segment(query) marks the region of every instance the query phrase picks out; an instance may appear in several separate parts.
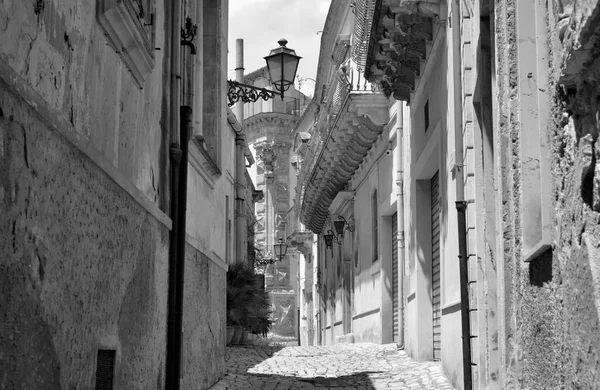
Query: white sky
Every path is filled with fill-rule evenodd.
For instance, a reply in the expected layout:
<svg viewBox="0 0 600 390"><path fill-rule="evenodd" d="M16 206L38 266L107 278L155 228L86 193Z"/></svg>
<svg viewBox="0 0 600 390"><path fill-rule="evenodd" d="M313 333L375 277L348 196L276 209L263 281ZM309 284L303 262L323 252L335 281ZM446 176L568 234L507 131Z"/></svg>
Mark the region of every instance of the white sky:
<svg viewBox="0 0 600 390"><path fill-rule="evenodd" d="M266 65L263 57L269 54L270 50L278 47L277 41L281 38L286 38L288 42L287 47L295 50L297 55L302 56L297 73L300 77L315 79L320 45L321 34L317 34L323 27L330 4L330 0L229 0L229 37L228 78L235 79L235 43L237 38L244 38L244 65L246 75ZM314 83L311 79L302 84L302 93L313 95Z"/></svg>

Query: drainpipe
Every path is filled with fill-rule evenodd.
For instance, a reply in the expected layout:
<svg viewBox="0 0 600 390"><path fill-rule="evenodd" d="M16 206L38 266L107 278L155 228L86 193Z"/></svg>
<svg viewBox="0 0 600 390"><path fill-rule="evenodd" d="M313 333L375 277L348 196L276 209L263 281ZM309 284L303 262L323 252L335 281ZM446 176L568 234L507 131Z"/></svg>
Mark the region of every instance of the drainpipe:
<svg viewBox="0 0 600 390"><path fill-rule="evenodd" d="M468 202L465 198L464 189L464 172L460 168L465 166L457 163L453 168L456 179L455 184L457 218L459 259L459 272L461 299L461 324L463 368L463 390L472 390L473 386L472 369L470 321L468 262L468 250L466 230L466 213ZM455 140L455 162L464 162L464 150L462 128L463 113L461 103L451 105L454 111ZM452 12L456 11L456 18L457 22L453 33L460 43L461 20L463 16L460 11L460 7L453 3ZM453 77L454 91L453 102L460 102L462 93L462 77ZM462 69L464 64L459 52L455 52L458 64L458 69Z"/></svg>
<svg viewBox="0 0 600 390"><path fill-rule="evenodd" d="M170 154L171 166L171 213L172 227L170 235L169 257L168 302L167 340L165 389L170 390L179 390L180 378L181 343L181 327L177 325L182 322L177 320L178 314L178 283L179 270L181 262L179 243L181 234L185 238L185 214L181 215L180 209L181 193L186 193L185 188L180 186L182 160L187 161L187 153L184 160L183 151L180 146L179 121L181 68L180 63L181 0L172 0L172 6L166 9L171 12L169 25L170 41L170 102L169 106L171 142ZM184 224L182 233L180 231L181 222L179 217L183 217ZM185 209L185 202L182 207Z"/></svg>
<svg viewBox="0 0 600 390"><path fill-rule="evenodd" d="M178 210L179 214L178 218L177 241L177 260L176 279L177 277L175 304L175 323L174 329L175 333L174 352L175 373L177 373L176 386L174 389L180 389L179 381L182 376L181 367L182 354L183 322L184 277L185 261L186 231L187 193L188 155L189 136L192 118L192 109L188 106L181 106L180 119L181 145L182 156L179 175L179 189Z"/></svg>
<svg viewBox="0 0 600 390"><path fill-rule="evenodd" d="M472 390L471 352L469 299L468 280L468 260L467 249L466 226L466 217L467 201L456 201L456 208L458 212L459 259L460 267L460 280L461 302L462 337L464 388L466 390Z"/></svg>
<svg viewBox="0 0 600 390"><path fill-rule="evenodd" d="M236 168L235 172L236 194L236 219L236 257L235 261L245 263L247 260L247 225L246 214L244 208L245 202L246 176L245 153L247 148L245 134L243 133L244 109L244 102L238 101L236 105L236 109L235 113L238 121L241 127L239 132L236 131L235 144L235 160ZM236 39L236 82L243 83L244 77L244 64L243 39Z"/></svg>
<svg viewBox="0 0 600 390"><path fill-rule="evenodd" d="M398 279L398 292L400 296L398 299L399 303L398 322L399 329L398 344L400 348L404 348L404 300L405 296L404 291L405 251L404 209L403 166L403 111L404 105L400 100L396 104L397 120L398 126L396 130L396 140L397 144L395 156L397 171L396 175L397 195L397 214L398 236L397 236L399 272Z"/></svg>

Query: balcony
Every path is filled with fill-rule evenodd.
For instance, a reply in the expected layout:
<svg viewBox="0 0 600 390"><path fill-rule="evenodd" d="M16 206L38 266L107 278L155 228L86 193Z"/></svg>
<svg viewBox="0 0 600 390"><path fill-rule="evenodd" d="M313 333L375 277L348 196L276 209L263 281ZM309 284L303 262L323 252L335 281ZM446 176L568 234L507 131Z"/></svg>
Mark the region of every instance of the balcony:
<svg viewBox="0 0 600 390"><path fill-rule="evenodd" d="M410 103L411 97L415 92L419 78L423 77L422 70L424 63L433 49L431 44L434 39L435 33L446 22L440 19L440 0L428 0L424 1L410 0L376 0L375 5L365 75L369 80L377 84L382 90L386 97L392 96L396 99Z"/></svg>
<svg viewBox="0 0 600 390"><path fill-rule="evenodd" d="M347 87L342 93L337 95L334 90L331 108L336 108L337 100L341 101L339 111L331 111L327 117L321 117L317 126L328 130L324 136L318 153L311 163L310 173L305 184L300 215L300 220L313 232L319 235L329 214L328 208L339 191L343 190L370 150L382 132L389 119L389 101L384 95L376 90L366 81L360 77L360 73L352 61L348 61L348 68L340 68L340 78ZM326 120L326 124L321 123Z"/></svg>
<svg viewBox="0 0 600 390"><path fill-rule="evenodd" d="M310 249L312 241L312 232L305 228L305 226L300 222L297 210L298 210L297 206L294 206L288 210L287 216L286 235L288 244L299 250L306 255Z"/></svg>

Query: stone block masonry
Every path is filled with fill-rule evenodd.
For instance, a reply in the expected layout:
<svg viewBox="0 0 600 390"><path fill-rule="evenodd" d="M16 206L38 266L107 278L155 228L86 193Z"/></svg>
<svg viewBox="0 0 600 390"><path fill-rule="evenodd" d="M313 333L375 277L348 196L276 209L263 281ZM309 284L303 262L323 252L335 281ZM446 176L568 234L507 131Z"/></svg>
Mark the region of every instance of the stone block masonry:
<svg viewBox="0 0 600 390"><path fill-rule="evenodd" d="M226 271L217 265L199 250L188 244L186 248L186 262L183 329L183 358L182 369L184 373L181 389L207 389L225 374L226 314Z"/></svg>

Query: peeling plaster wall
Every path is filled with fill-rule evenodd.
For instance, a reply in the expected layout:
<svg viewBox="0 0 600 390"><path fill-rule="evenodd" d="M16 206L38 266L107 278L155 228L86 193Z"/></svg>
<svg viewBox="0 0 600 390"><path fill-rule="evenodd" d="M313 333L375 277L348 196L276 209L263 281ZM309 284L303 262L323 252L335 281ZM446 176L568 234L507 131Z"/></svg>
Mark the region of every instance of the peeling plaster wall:
<svg viewBox="0 0 600 390"><path fill-rule="evenodd" d="M548 62L550 70L548 92L551 102L547 129L552 145L552 191L554 222L552 262L541 265L552 269L551 280L538 287L530 282L530 277L536 277L537 270L523 261L523 228L521 196L522 175L520 123L515 102L519 92L516 83L518 64L515 46L515 0L498 1L496 12L498 46L505 49L498 52L499 121L498 128L502 186L501 191L503 233L503 283L500 288L504 309L504 320L501 326L501 361L504 371L503 388L570 388L593 389L600 387L600 326L599 317L600 289L600 170L596 162L600 157L600 144L598 138L600 107L600 92L597 87L600 71L598 42L599 9L597 1L557 0L549 2L547 42L551 51Z"/></svg>
<svg viewBox="0 0 600 390"><path fill-rule="evenodd" d="M168 228L151 215L89 159L44 123L28 105L0 85L0 231L0 314L0 388L64 388L93 389L95 381L97 348L116 349L115 388L163 389L166 342Z"/></svg>

